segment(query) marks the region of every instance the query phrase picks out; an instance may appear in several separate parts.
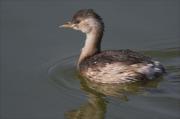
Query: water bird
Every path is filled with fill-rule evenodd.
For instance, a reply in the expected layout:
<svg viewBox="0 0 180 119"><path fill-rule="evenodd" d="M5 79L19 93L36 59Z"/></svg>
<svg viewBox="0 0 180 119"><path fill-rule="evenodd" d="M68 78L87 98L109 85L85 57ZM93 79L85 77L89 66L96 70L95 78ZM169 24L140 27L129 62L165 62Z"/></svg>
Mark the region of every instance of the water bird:
<svg viewBox="0 0 180 119"><path fill-rule="evenodd" d="M101 17L92 9L81 9L74 14L71 21L67 22L59 27L70 28L76 30L78 30L86 34L86 38L84 46L81 51L77 64L77 69L79 72L81 76L91 81L99 83L106 83L111 84L116 83L124 83L140 81L145 80L149 80L154 79L160 76L165 72L165 68L164 67L160 62L156 61L149 57L137 52L128 49L116 50L109 50L101 51L101 43L104 31L104 23Z"/></svg>

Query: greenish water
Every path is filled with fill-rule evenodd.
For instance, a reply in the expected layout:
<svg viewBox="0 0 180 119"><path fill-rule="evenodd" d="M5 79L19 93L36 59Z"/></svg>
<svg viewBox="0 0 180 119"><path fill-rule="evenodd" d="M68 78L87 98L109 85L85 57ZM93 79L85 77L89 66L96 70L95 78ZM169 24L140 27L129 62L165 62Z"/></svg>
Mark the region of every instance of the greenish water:
<svg viewBox="0 0 180 119"><path fill-rule="evenodd" d="M180 25L180 0L122 0L118 1L114 0L110 1L85 1L81 0L75 1L51 0L1 0L0 3L0 91L0 118L3 119L93 119L180 119ZM65 29L59 29L58 26L69 20L74 12L83 8L93 8L101 15L105 23L105 33L102 44L102 49L130 49L141 52L158 60L165 66L168 74L157 80L146 82L142 82L126 85L102 85L89 82L80 78L75 70L75 66L80 50L83 45L85 37L82 33Z"/></svg>
<svg viewBox="0 0 180 119"><path fill-rule="evenodd" d="M95 119L114 118L133 118L134 116L139 119L150 118L173 118L175 119L180 117L179 112L180 106L180 102L179 96L180 90L180 74L179 67L180 69L180 64L179 48L174 48L172 49L168 49L148 51L143 51L147 55L152 56L160 61L165 65L167 73L162 77L156 80L145 82L140 82L129 84L96 84L80 78L77 73L74 62L78 58L74 56L63 59L57 63L49 69L49 82L53 85L59 90L75 99L74 102L77 100L82 100L86 99L87 100L80 105L66 111L64 116L69 119ZM128 114L131 113L131 115Z"/></svg>

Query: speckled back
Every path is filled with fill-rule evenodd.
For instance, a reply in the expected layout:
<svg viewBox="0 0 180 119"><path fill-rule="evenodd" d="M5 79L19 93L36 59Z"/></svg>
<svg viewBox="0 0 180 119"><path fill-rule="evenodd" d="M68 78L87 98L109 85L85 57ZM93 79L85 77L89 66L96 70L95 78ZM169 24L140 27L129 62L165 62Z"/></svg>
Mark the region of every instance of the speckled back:
<svg viewBox="0 0 180 119"><path fill-rule="evenodd" d="M110 63L108 64L119 62L123 63L121 64L130 65L140 63L153 63L150 57L145 56L137 52L132 51L128 49L126 50L111 50L103 51L100 53L94 55L94 56L86 58L85 60L81 62L80 67L81 70L84 70L88 68L102 67L106 65L104 64Z"/></svg>

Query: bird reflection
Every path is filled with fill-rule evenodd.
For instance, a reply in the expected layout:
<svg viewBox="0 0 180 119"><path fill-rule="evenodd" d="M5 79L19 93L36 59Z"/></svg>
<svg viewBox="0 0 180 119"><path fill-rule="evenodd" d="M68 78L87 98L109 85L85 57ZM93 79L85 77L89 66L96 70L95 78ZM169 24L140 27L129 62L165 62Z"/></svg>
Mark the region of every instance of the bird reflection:
<svg viewBox="0 0 180 119"><path fill-rule="evenodd" d="M79 107L76 109L71 110L65 113L65 117L68 119L104 119L105 117L105 115L107 107L107 103L103 96L93 94L89 93L88 95L88 99L87 103L83 104Z"/></svg>
<svg viewBox="0 0 180 119"><path fill-rule="evenodd" d="M144 90L148 88L156 88L158 85L158 83L160 80L144 82L139 82L128 84L100 84L92 82L88 80L85 80L80 78L81 88L86 94L88 97L88 99L86 103L81 105L77 109L73 109L65 113L65 115L66 119L104 119L107 109L108 102L106 97L112 96L113 97L117 98L122 101L128 101L128 95L137 94Z"/></svg>

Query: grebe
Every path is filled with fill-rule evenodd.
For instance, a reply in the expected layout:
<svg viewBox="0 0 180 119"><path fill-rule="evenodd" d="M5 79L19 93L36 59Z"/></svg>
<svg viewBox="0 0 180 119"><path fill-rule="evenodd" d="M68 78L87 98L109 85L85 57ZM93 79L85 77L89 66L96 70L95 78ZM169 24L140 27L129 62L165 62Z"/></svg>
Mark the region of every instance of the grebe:
<svg viewBox="0 0 180 119"><path fill-rule="evenodd" d="M138 81L148 79L153 79L162 75L165 71L164 67L157 61L152 60L151 58L143 55L139 53L132 51L128 49L122 50L111 50L101 51L101 40L103 35L104 29L104 24L102 18L96 13L91 9L83 9L76 12L71 21L66 23L60 27L70 28L81 31L86 34L86 39L85 44L81 51L77 65L77 68L81 76L82 76L92 81L100 83L124 83Z"/></svg>

